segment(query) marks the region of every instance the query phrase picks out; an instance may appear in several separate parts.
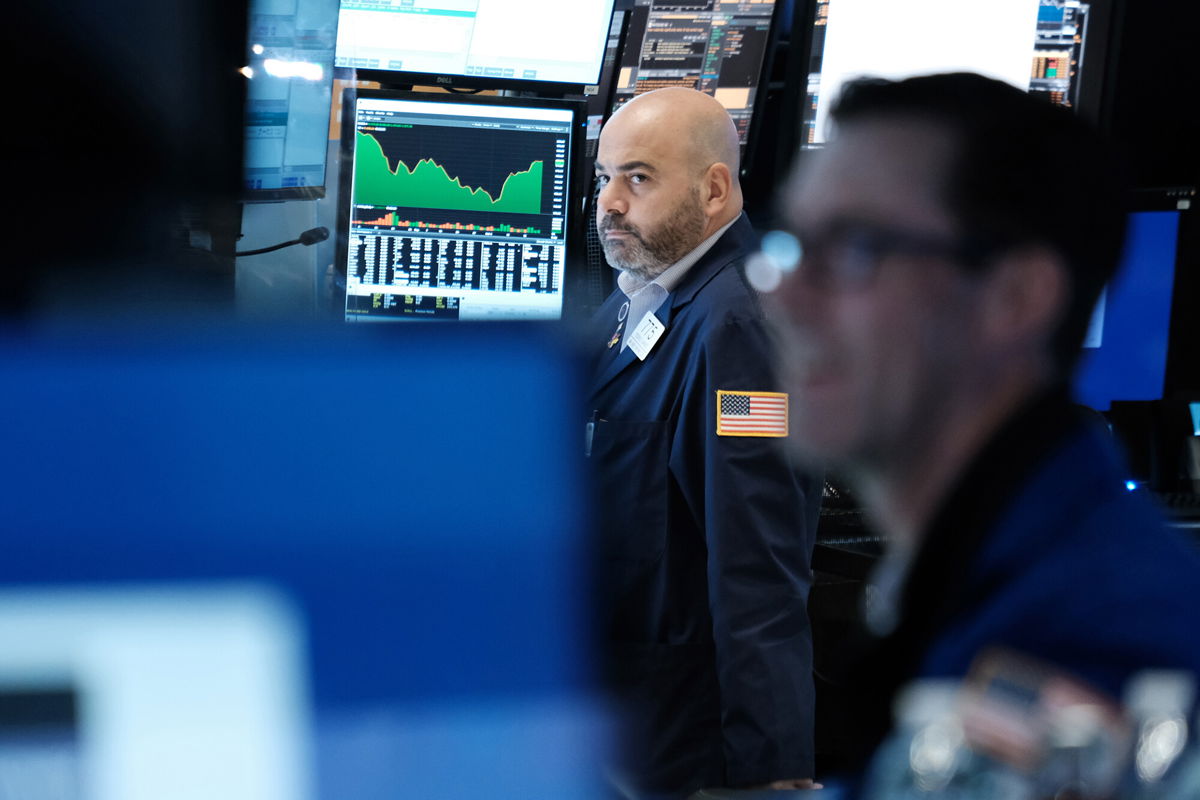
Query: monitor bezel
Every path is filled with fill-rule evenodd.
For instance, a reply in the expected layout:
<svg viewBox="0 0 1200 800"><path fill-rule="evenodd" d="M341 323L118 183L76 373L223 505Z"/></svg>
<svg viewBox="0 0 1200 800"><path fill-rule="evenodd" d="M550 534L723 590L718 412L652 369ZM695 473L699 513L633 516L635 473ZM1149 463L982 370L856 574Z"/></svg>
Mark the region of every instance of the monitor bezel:
<svg viewBox="0 0 1200 800"><path fill-rule="evenodd" d="M247 204L258 203L281 202L295 200L306 201L324 199L327 195L327 185L330 179L329 175L330 169L327 163L323 184L319 186L285 187L266 189L252 189L243 187L241 201Z"/></svg>
<svg viewBox="0 0 1200 800"><path fill-rule="evenodd" d="M519 79L396 71L347 67L334 67L334 77L340 80L374 82L393 91L411 91L416 87L432 87L444 89L451 93L461 92L461 97L477 91L516 91L557 98L568 96L585 96L596 84L579 84Z"/></svg>
<svg viewBox="0 0 1200 800"><path fill-rule="evenodd" d="M583 211L577 204L572 190L573 172L581 168L584 141L586 137L586 102L573 99L525 97L386 89L364 89L352 85L343 90L342 104L341 133L338 151L338 180L336 241L334 269L341 279L341 289L332 300L340 316L344 320L349 236L351 218L354 141L357 102L359 98L400 100L441 104L466 104L495 107L560 109L571 111L573 133L570 138L568 160L568 187L563 242L566 249L561 287L562 299L559 320L569 317L575 302L574 296L582 267L586 266Z"/></svg>
<svg viewBox="0 0 1200 800"><path fill-rule="evenodd" d="M759 80L745 143L742 148L739 169L739 175L743 183L749 183L755 175L756 162L761 161L759 151L768 103L768 95L779 88L772 85L780 44L782 40L782 20L783 6L786 0L774 0L767 38L767 45L760 64Z"/></svg>

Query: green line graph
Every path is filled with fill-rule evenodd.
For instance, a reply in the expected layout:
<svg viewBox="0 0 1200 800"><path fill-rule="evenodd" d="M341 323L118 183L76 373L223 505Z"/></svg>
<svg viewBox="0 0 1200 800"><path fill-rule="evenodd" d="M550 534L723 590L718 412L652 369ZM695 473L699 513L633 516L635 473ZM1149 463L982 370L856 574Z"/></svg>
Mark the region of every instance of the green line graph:
<svg viewBox="0 0 1200 800"><path fill-rule="evenodd" d="M394 171L390 167L382 146L376 138L360 131L356 136L354 203L381 206L400 206L465 211L499 212L541 214L542 201L543 161L532 161L527 169L512 173L505 179L498 196L494 197L484 188L466 186L456 177L452 177L443 166L428 158L421 159L412 167L399 160Z"/></svg>

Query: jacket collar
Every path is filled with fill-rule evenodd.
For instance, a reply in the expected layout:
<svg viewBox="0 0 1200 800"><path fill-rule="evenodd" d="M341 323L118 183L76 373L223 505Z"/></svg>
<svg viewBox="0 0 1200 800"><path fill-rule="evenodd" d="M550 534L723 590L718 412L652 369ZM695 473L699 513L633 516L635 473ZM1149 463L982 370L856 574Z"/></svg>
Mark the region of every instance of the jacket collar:
<svg viewBox="0 0 1200 800"><path fill-rule="evenodd" d="M675 311L690 303L699 291L730 263L748 254L756 244L754 231L744 211L733 223L724 234L684 276L669 296L669 301L658 316L665 325Z"/></svg>
<svg viewBox="0 0 1200 800"><path fill-rule="evenodd" d="M655 314L667 328L677 312L691 302L702 288L706 285L724 268L734 261L745 256L754 246L754 232L746 215L742 213L720 239L691 267ZM604 352L598 361L594 392L602 389L622 372L638 360L632 349L628 347L615 353ZM617 310L625 299L623 293L617 290L609 297L596 314L597 320L615 321Z"/></svg>

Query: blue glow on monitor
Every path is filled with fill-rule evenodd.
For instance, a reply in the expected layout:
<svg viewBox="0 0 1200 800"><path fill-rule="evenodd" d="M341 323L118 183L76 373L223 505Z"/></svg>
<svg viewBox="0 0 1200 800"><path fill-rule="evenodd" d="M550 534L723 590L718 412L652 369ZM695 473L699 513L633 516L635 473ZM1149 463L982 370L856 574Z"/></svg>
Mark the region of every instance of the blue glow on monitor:
<svg viewBox="0 0 1200 800"><path fill-rule="evenodd" d="M6 532L0 590L65 594L144 587L182 592L248 585L281 595L297 612L308 646L303 657L316 733L310 766L320 786L313 796L381 800L403 797L593 800L591 761L603 750L603 729L587 698L595 661L590 651L586 487L580 450L582 372L558 329L527 325L384 326L270 330L206 324L204 329L163 325L108 330L0 331L0 411L9 422L1 434L0 497ZM109 675L131 659L137 617L111 624L121 658L87 662ZM168 660L198 640L181 624L150 650ZM180 667L144 675L153 684L191 690ZM107 714L136 696L127 691L98 697L91 681L87 703L104 703ZM87 762L121 770L89 738L80 745ZM43 653L46 643L34 635L22 643ZM76 617L57 613L58 629ZM190 625L212 626L192 612Z"/></svg>
<svg viewBox="0 0 1200 800"><path fill-rule="evenodd" d="M1085 345L1085 352L1074 380L1074 394L1078 402L1100 411L1108 410L1113 401L1161 399L1167 359L1169 328L1180 212L1175 211L1135 212L1130 217L1127 243L1120 272L1101 297Z"/></svg>
<svg viewBox="0 0 1200 800"><path fill-rule="evenodd" d="M0 334L0 412L9 420L43 420L11 426L2 438L7 464L0 468L0 500L10 535L0 565L0 588L8 584L263 578L291 593L308 617L317 704L577 686L587 670L580 647L574 555L583 547L584 512L573 359L549 330L462 326L397 326L378 336L356 328L327 331L174 330L36 337Z"/></svg>

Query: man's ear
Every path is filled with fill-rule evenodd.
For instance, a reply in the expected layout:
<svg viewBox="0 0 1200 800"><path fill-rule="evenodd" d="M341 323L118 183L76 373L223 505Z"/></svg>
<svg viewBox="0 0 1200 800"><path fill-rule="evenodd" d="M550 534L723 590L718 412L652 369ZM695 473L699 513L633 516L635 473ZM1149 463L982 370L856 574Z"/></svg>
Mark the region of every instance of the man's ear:
<svg viewBox="0 0 1200 800"><path fill-rule="evenodd" d="M1056 329L1065 314L1071 290L1069 273L1061 257L1048 248L1034 245L1010 251L991 264L985 280L985 297L983 307L982 332L988 341L1004 349L1014 346L1033 345L1039 349L1047 350Z"/></svg>
<svg viewBox="0 0 1200 800"><path fill-rule="evenodd" d="M704 209L709 216L715 216L725 208L730 201L733 191L733 176L728 166L720 161L711 165L704 174L701 185L701 202Z"/></svg>

